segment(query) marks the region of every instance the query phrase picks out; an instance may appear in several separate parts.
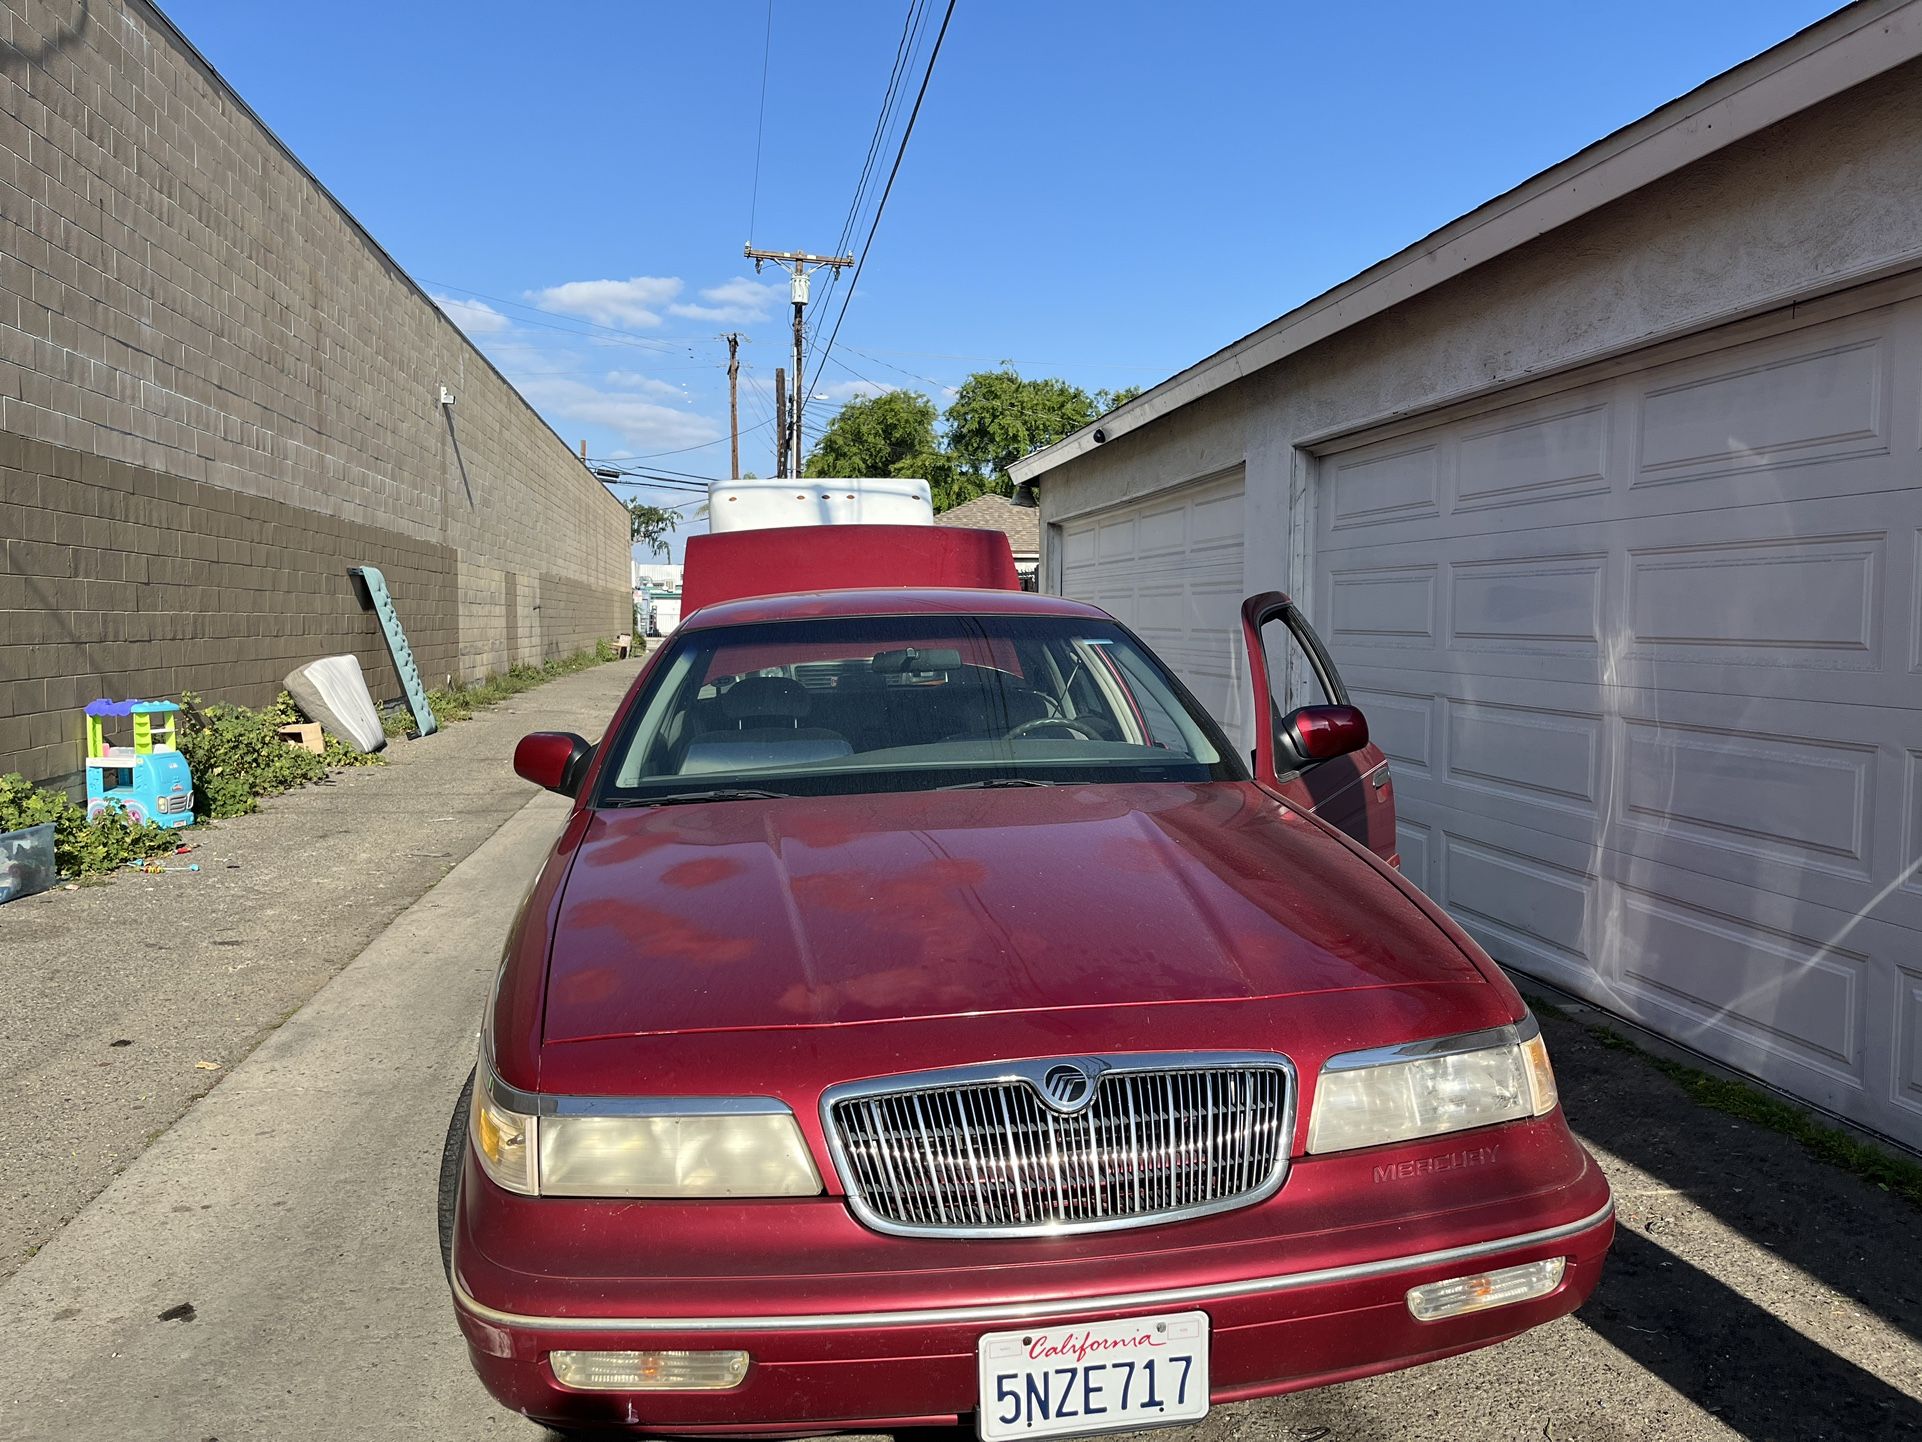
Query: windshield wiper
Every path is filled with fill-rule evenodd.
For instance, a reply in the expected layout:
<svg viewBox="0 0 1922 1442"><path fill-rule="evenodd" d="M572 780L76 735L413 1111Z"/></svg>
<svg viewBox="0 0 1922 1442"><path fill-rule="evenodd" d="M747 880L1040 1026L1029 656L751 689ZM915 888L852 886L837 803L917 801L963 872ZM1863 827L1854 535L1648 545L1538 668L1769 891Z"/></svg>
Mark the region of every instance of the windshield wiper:
<svg viewBox="0 0 1922 1442"><path fill-rule="evenodd" d="M940 790L991 789L1017 787L1050 787L1059 783L1040 779L1016 777L1004 777L950 785L934 788Z"/></svg>
<svg viewBox="0 0 1922 1442"><path fill-rule="evenodd" d="M612 807L644 807L760 799L777 799L787 797L793 794L761 789L738 788L734 789L716 789L678 793L656 796L614 798L602 804Z"/></svg>

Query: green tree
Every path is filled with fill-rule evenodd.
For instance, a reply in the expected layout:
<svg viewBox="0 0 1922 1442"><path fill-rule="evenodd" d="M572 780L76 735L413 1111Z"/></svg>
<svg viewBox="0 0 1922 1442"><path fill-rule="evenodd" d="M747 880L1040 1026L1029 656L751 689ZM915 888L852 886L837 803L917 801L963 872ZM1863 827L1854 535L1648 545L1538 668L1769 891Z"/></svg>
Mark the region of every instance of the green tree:
<svg viewBox="0 0 1922 1442"><path fill-rule="evenodd" d="M929 397L914 391L895 390L850 401L834 416L805 462L804 473L808 478L907 477L926 479L938 495L951 479L953 466L936 433L937 409Z"/></svg>
<svg viewBox="0 0 1922 1442"><path fill-rule="evenodd" d="M1124 387L1111 391L1105 389L1096 391L1093 397L1097 414L1105 414L1134 399L1143 393L1144 388L1138 385Z"/></svg>
<svg viewBox="0 0 1922 1442"><path fill-rule="evenodd" d="M963 383L946 413L948 450L958 465L969 472L981 491L1008 493L1012 488L1006 469L1018 458L1062 439L1093 421L1100 412L1096 399L1079 387L1057 378L1026 379L1006 366L1000 370L976 372Z"/></svg>
<svg viewBox="0 0 1922 1442"><path fill-rule="evenodd" d="M645 544L654 556L668 555L668 537L679 519L677 513L670 509L654 506L635 499L625 503L630 516L632 544Z"/></svg>

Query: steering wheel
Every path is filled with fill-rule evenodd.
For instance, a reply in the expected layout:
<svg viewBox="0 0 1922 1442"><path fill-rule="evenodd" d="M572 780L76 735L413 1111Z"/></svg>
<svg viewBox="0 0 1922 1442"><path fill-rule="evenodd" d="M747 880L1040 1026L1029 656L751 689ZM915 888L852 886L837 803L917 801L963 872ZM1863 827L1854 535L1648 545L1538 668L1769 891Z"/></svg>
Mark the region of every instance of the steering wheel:
<svg viewBox="0 0 1922 1442"><path fill-rule="evenodd" d="M1084 739L1097 742L1104 739L1090 727L1077 719L1064 716L1044 716L1018 724L1005 733L1003 739L1010 740L1019 739L1045 727L1060 727L1070 731Z"/></svg>

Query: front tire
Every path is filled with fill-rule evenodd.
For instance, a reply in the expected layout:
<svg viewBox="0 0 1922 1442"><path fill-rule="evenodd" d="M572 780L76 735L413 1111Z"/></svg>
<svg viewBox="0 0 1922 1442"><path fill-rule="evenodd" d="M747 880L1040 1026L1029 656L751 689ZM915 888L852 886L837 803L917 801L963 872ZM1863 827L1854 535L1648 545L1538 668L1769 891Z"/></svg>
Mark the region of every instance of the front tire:
<svg viewBox="0 0 1922 1442"><path fill-rule="evenodd" d="M476 1072L470 1071L456 1102L444 1142L439 1174L438 1197L438 1224L440 1251L444 1269L451 1285L451 1255L460 1179L468 1137L468 1120Z"/></svg>

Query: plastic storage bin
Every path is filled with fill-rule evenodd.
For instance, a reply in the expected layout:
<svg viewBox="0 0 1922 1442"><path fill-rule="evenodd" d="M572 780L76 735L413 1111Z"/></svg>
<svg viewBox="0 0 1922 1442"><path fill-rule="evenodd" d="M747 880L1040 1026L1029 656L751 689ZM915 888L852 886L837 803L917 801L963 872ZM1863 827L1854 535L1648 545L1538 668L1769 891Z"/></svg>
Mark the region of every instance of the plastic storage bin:
<svg viewBox="0 0 1922 1442"><path fill-rule="evenodd" d="M44 823L32 827L0 834L0 904L49 889L56 880L53 823Z"/></svg>

